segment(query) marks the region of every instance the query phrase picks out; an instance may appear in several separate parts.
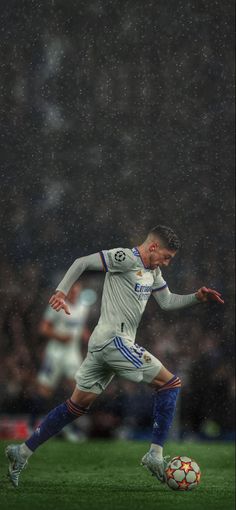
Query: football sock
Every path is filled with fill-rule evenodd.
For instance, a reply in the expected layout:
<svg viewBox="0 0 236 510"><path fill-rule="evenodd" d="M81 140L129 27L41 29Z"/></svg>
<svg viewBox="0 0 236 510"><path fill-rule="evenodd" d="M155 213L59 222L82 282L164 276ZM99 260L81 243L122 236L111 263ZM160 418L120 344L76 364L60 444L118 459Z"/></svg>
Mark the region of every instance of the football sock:
<svg viewBox="0 0 236 510"><path fill-rule="evenodd" d="M27 459L34 453L27 447L28 446L24 443L20 445L20 453L23 458Z"/></svg>
<svg viewBox="0 0 236 510"><path fill-rule="evenodd" d="M88 409L76 404L70 399L58 406L51 411L49 413L30 437L30 438L25 441L25 445L33 452L43 443L56 434L65 426L73 421L80 416L87 413Z"/></svg>
<svg viewBox="0 0 236 510"><path fill-rule="evenodd" d="M157 444L152 443L150 449L155 451L156 457L160 459L164 458L163 457L163 447Z"/></svg>
<svg viewBox="0 0 236 510"><path fill-rule="evenodd" d="M176 375L172 379L162 386L159 390L155 391L154 397L154 401L153 416L154 420L152 434L152 443L163 447L164 443L167 438L169 430L173 420L176 404L177 397L180 390L181 384L180 380Z"/></svg>

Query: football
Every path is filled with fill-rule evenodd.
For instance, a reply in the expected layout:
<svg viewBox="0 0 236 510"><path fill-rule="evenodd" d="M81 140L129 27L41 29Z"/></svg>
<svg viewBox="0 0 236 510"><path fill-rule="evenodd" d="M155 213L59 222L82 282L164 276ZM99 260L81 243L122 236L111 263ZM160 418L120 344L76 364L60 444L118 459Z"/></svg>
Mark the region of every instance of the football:
<svg viewBox="0 0 236 510"><path fill-rule="evenodd" d="M165 470L166 478L166 482L169 488L180 491L189 491L194 489L198 486L200 482L201 472L198 464L192 459L186 456L176 456L169 462Z"/></svg>

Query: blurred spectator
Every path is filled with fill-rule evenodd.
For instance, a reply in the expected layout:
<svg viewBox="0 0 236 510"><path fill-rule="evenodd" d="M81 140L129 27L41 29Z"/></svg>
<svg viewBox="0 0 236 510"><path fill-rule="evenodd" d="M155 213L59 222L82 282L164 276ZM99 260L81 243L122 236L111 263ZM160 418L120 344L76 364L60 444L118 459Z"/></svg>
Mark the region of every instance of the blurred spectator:
<svg viewBox="0 0 236 510"><path fill-rule="evenodd" d="M34 429L38 419L49 410L50 403L58 387L63 381L68 390L74 388L74 380L75 374L83 360L83 355L86 350L90 334L87 323L90 310L97 300L97 295L94 290L86 288L83 289L80 282L76 282L69 291L67 298L70 314L68 315L62 311L58 313L48 305L39 325L39 332L47 342L43 356L43 361L36 379L36 383L32 389L30 410L31 416L31 425ZM71 425L69 425L63 429L62 433L65 438L71 441L78 441L82 438L80 427L76 421Z"/></svg>

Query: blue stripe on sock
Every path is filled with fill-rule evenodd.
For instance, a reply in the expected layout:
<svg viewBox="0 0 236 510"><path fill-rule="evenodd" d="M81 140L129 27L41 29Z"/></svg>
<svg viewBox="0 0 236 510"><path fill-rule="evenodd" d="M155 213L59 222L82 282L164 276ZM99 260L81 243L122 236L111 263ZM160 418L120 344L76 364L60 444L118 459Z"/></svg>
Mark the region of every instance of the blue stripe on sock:
<svg viewBox="0 0 236 510"><path fill-rule="evenodd" d="M114 342L116 347L125 358L129 360L132 364L138 368L139 368L142 366L142 362L138 359L133 356L128 349L129 348L126 348L119 337L115 337Z"/></svg>
<svg viewBox="0 0 236 510"><path fill-rule="evenodd" d="M161 386L161 388L163 388L171 383L173 383L176 378L177 381L178 378L175 374L168 382Z"/></svg>

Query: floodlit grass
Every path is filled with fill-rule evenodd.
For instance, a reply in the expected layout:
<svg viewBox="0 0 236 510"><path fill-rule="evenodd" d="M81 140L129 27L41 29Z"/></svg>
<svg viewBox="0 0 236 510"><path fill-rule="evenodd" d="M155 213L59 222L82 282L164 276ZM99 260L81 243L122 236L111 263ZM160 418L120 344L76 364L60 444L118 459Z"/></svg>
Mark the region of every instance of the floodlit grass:
<svg viewBox="0 0 236 510"><path fill-rule="evenodd" d="M186 455L195 459L200 466L202 473L202 479L199 487L192 492L186 493L176 493L160 483L138 464L141 458L148 448L148 443L141 441L90 441L76 445L60 440L50 440L31 457L28 467L22 472L19 488L15 489L10 483L6 475L7 463L4 455L5 441L0 442L0 510L110 510L159 510L231 510L235 509L234 500L234 448L232 444L224 443L168 443L165 449L165 454L176 455Z"/></svg>

